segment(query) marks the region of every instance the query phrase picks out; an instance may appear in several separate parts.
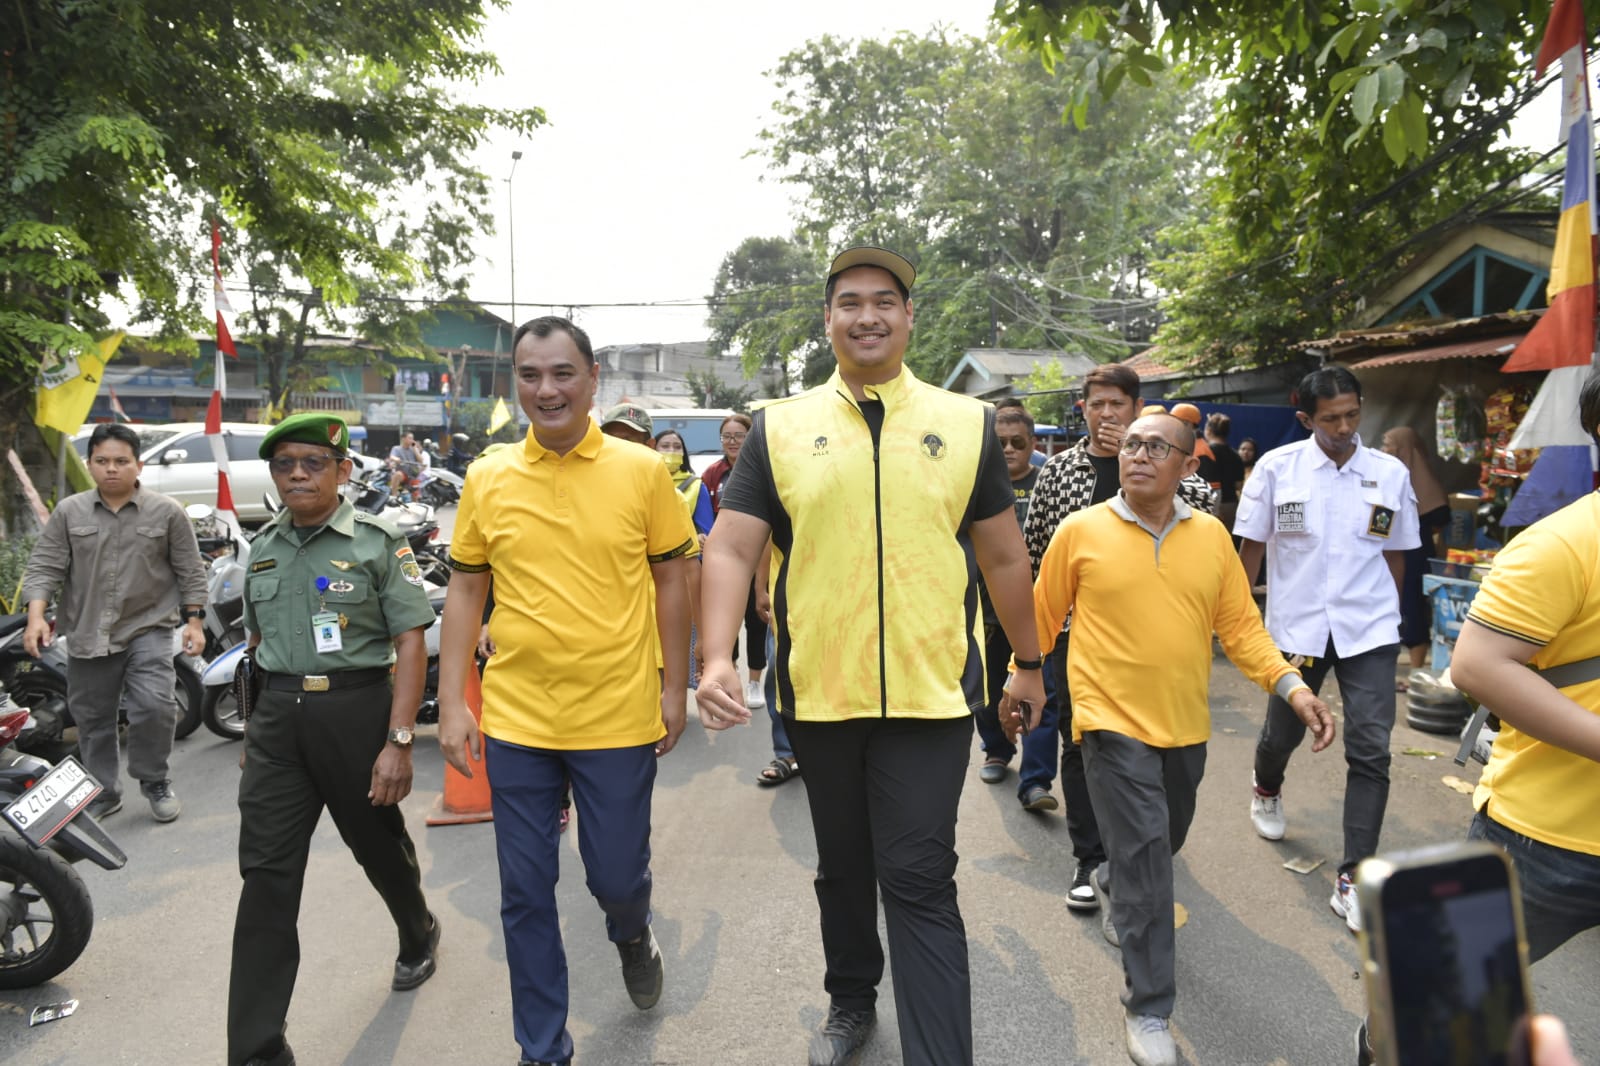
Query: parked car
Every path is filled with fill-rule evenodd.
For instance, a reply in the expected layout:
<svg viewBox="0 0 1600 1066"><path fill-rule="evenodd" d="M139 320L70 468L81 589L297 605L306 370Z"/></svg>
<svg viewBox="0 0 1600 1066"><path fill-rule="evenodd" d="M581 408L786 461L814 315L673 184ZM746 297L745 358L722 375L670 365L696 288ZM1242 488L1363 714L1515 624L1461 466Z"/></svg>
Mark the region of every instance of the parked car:
<svg viewBox="0 0 1600 1066"><path fill-rule="evenodd" d="M216 507L217 469L203 423L176 423L163 425L132 425L141 440L140 457L145 465L140 478L142 486L175 498L181 505L200 504ZM222 423L222 428L230 471L230 484L238 517L245 522L259 522L271 517L263 496L279 501L266 461L259 458L259 447L270 426L250 423ZM91 427L87 427L74 438L74 446L86 458Z"/></svg>
<svg viewBox="0 0 1600 1066"><path fill-rule="evenodd" d="M724 420L735 412L730 409L687 408L683 409L652 409L648 410L656 435L669 428L682 434L689 457L690 466L696 474L701 474L723 454L720 438L720 428Z"/></svg>

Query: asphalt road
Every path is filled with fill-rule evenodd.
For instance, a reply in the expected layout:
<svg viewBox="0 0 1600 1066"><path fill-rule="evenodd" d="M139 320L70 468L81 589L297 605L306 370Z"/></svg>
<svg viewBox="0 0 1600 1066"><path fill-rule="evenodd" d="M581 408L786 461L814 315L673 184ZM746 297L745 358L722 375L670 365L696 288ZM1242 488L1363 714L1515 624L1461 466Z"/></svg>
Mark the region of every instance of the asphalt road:
<svg viewBox="0 0 1600 1066"><path fill-rule="evenodd" d="M807 1037L826 1009L812 876L815 853L801 780L768 791L754 786L755 773L771 754L761 725L713 737L693 723L661 767L654 817L655 929L666 959L666 995L650 1013L630 1006L598 910L584 888L575 824L564 840L560 897L571 976L571 1024L580 1062L594 1065L803 1063ZM1354 940L1326 906L1339 849L1343 764L1337 751L1297 754L1286 787L1289 837L1278 845L1256 838L1248 819L1250 760L1265 699L1220 659L1213 680L1214 735L1194 829L1177 865L1179 997L1173 1023L1183 1061L1190 1064L1345 1064L1362 1007ZM131 856L124 871L80 870L95 897L98 924L85 956L52 984L0 997L0 1061L32 1064L208 1064L222 1062L231 930L239 883L235 862L237 747L202 730L177 745L172 774L186 811L171 825L156 825L136 797L106 824ZM415 993L390 993L387 980L397 944L386 913L326 818L316 834L300 919L302 966L288 1033L303 1064L515 1063L491 824L428 829L421 822L440 789L442 760L428 728L417 745L417 788L405 804L431 905L444 922L439 973ZM1062 816L1024 813L1015 800L1015 777L995 788L977 781L977 746L960 811L958 879L970 943L977 1062L988 1064L1124 1063L1118 954L1101 939L1098 918L1070 914L1061 901L1073 869ZM1398 727L1394 737L1395 761L1386 848L1461 838L1470 815L1468 799L1442 779L1478 774L1406 750L1446 752L1449 741ZM1568 1019L1581 1058L1599 1064L1600 940L1592 933L1566 946L1534 970L1536 1001ZM859 1061L870 1066L900 1062L890 982L885 979L878 1032ZM81 1005L71 1018L29 1029L32 1007L73 998ZM1307 876L1282 868L1295 856L1324 860Z"/></svg>

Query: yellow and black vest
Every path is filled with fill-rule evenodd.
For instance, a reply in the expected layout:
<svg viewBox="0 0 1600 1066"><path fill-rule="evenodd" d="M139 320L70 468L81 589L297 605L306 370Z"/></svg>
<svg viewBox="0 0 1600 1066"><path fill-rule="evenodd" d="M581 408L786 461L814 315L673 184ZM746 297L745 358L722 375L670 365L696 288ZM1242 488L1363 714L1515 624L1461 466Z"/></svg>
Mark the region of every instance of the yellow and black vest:
<svg viewBox="0 0 1600 1066"><path fill-rule="evenodd" d="M883 405L879 433L837 373L823 386L764 407L758 421L769 463L772 496L782 508L774 517L773 617L779 708L800 721L832 721L869 717L950 718L962 716L985 704L981 624L974 557L967 535L985 448L996 447L989 405L927 385L905 370L894 380L865 390Z"/></svg>

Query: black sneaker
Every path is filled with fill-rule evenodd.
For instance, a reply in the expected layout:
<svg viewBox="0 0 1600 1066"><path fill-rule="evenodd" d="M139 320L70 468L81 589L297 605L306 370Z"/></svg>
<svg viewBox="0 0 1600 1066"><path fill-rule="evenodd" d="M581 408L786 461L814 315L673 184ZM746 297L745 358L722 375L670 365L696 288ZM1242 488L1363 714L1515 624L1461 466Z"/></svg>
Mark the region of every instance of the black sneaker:
<svg viewBox="0 0 1600 1066"><path fill-rule="evenodd" d="M827 1018L810 1042L809 1053L809 1066L847 1066L854 1058L857 1051L865 1044L875 1025L875 1010L871 1008L863 1010L852 1010L830 1005Z"/></svg>
<svg viewBox="0 0 1600 1066"><path fill-rule="evenodd" d="M645 933L635 941L617 944L626 988L633 1003L639 1010L651 1009L660 999L664 982L664 969L661 954L651 928L647 927Z"/></svg>
<svg viewBox="0 0 1600 1066"><path fill-rule="evenodd" d="M1071 885L1064 899L1068 908L1075 911L1092 912L1100 908L1090 879L1099 864L1087 861L1080 861L1077 865Z"/></svg>
<svg viewBox="0 0 1600 1066"><path fill-rule="evenodd" d="M120 811L122 804L121 794L103 791L85 809L98 820Z"/></svg>

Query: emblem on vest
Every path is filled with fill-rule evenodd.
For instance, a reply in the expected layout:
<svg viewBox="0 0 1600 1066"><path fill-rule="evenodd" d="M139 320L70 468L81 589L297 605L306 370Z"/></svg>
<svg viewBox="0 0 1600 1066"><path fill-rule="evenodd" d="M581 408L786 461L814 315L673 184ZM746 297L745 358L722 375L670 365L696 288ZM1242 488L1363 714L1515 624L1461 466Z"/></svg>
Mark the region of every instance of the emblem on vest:
<svg viewBox="0 0 1600 1066"><path fill-rule="evenodd" d="M946 445L941 436L931 431L923 433L920 443L922 453L927 457L936 461L944 459L946 452Z"/></svg>
<svg viewBox="0 0 1600 1066"><path fill-rule="evenodd" d="M818 435L813 442L813 456L820 456L828 454L827 450L828 438L824 435Z"/></svg>
<svg viewBox="0 0 1600 1066"><path fill-rule="evenodd" d="M1290 502L1276 505L1276 533L1302 533L1307 532L1305 507L1305 502Z"/></svg>
<svg viewBox="0 0 1600 1066"><path fill-rule="evenodd" d="M1386 539L1391 535L1393 522L1395 514L1394 510L1378 505L1373 505L1367 533L1370 535Z"/></svg>

